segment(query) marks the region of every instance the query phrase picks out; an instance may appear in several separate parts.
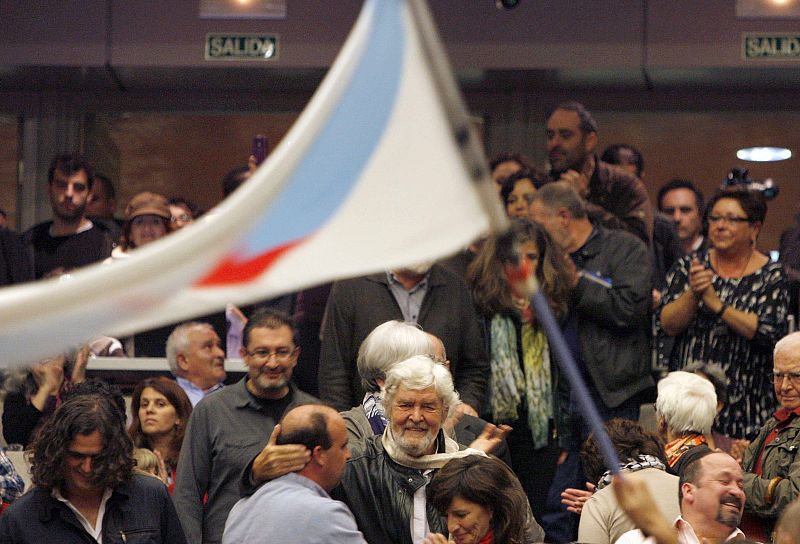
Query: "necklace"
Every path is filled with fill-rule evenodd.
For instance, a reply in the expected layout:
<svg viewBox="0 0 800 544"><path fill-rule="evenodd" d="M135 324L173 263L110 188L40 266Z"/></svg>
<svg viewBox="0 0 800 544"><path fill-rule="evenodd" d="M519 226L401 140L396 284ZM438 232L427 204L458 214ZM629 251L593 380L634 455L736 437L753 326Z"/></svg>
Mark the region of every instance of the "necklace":
<svg viewBox="0 0 800 544"><path fill-rule="evenodd" d="M744 274L752 258L754 251L755 250L751 247L749 251L748 259L745 262L738 274L734 275L727 274L723 275L720 265L720 260L716 250L713 250L713 258L712 263L717 272L720 277L727 278L741 278ZM715 264L713 261L717 261Z"/></svg>

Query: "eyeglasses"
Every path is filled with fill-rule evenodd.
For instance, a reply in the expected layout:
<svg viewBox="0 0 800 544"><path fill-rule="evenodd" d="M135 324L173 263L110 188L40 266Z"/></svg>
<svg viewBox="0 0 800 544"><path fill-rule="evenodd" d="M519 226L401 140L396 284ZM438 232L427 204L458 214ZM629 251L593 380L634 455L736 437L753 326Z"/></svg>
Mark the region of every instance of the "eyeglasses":
<svg viewBox="0 0 800 544"><path fill-rule="evenodd" d="M772 375L773 381L776 385L783 383L784 378L788 378L791 383L796 387L800 388L800 372L773 372Z"/></svg>
<svg viewBox="0 0 800 544"><path fill-rule="evenodd" d="M179 222L186 223L190 222L194 219L188 214L180 214L182 215L172 216L171 218L171 222L173 223L177 223Z"/></svg>
<svg viewBox="0 0 800 544"><path fill-rule="evenodd" d="M297 350L299 348L295 347L296 348L279 348L274 351L270 351L265 349L258 349L251 352L250 351L246 352L249 356L257 360L263 361L267 361L274 356L276 361L280 363L288 362Z"/></svg>
<svg viewBox="0 0 800 544"><path fill-rule="evenodd" d="M747 217L725 216L709 215L708 218L709 223L717 224L716 223L724 222L730 225L737 225L745 223L750 223L751 219Z"/></svg>

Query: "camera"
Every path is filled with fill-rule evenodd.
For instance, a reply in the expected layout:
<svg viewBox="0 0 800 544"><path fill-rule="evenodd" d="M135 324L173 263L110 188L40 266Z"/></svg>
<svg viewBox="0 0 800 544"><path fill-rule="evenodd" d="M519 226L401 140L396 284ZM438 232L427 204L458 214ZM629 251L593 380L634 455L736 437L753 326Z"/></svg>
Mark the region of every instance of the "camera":
<svg viewBox="0 0 800 544"><path fill-rule="evenodd" d="M502 9L509 10L514 8L518 6L521 0L496 0L496 5L497 9Z"/></svg>
<svg viewBox="0 0 800 544"><path fill-rule="evenodd" d="M770 200L776 197L779 192L779 187L770 177L762 181L753 180L749 175L748 169L733 167L722 182L721 187L722 189L730 187L739 186L752 191L760 192L766 200Z"/></svg>

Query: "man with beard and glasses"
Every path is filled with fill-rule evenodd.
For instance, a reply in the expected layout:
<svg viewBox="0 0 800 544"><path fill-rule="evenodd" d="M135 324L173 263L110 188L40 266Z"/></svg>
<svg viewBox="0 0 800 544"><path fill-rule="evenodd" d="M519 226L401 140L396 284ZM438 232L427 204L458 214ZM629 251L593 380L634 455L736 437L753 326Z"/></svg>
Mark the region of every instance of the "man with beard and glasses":
<svg viewBox="0 0 800 544"><path fill-rule="evenodd" d="M342 412L362 402L365 394L356 364L359 347L369 333L382 323L393 320L399 320L420 325L423 329L441 339L449 356L456 389L463 402L456 410L476 417L485 399L490 368L484 349L478 318L468 290L463 280L439 264L424 263L334 283L328 300L321 332L321 351L319 371L320 398Z"/></svg>
<svg viewBox="0 0 800 544"><path fill-rule="evenodd" d="M673 526L677 531L679 544L720 543L744 537L744 533L738 528L744 508L745 496L743 489L743 472L738 463L728 454L719 452L706 452L687 465L680 477L679 494L681 515L675 520ZM639 544L656 542L650 537L645 537L641 530L637 529L623 534L616 542L620 544Z"/></svg>
<svg viewBox="0 0 800 544"><path fill-rule="evenodd" d="M244 329L241 355L248 369L248 375L240 381L202 399L193 410L186 430L177 471L174 501L188 540L193 543L219 543L230 510L239 498L238 484L245 466L257 456L268 455L273 449L265 447L278 421L293 406L319 402L315 398L302 392L291 382L292 372L297 362L299 348L295 344L295 329L291 318L281 312L265 309L251 316Z"/></svg>
<svg viewBox="0 0 800 544"><path fill-rule="evenodd" d="M93 173L91 166L84 158L76 155L65 154L56 156L51 163L48 173L48 192L53 212L53 219L33 227L25 233L25 239L33 250L35 278L57 275L105 259L110 255L115 241L107 230L100 225L96 225L86 217L86 209L92 185Z"/></svg>
<svg viewBox="0 0 800 544"><path fill-rule="evenodd" d="M426 498L426 487L435 472L451 459L468 455L486 455L481 451L462 447L441 431L443 423L460 399L454 390L452 378L446 368L426 356L416 356L396 364L387 371L384 386L384 404L388 425L382 435L368 437L362 444L351 444L352 457L348 462L340 484L332 493L333 497L347 503L368 543L375 544L390 542L401 544L420 544L429 533L446 533L446 524ZM531 542L541 541L544 534L529 511L525 515Z"/></svg>
<svg viewBox="0 0 800 544"><path fill-rule="evenodd" d="M613 166L600 160L596 153L598 143L597 124L589 111L581 103L569 101L558 105L550 114L546 122L546 147L550 168L550 176L553 181L567 181L587 203L587 213L608 228L622 228L636 235L649 246L653 236L653 210L645 186L639 178L618 166Z"/></svg>

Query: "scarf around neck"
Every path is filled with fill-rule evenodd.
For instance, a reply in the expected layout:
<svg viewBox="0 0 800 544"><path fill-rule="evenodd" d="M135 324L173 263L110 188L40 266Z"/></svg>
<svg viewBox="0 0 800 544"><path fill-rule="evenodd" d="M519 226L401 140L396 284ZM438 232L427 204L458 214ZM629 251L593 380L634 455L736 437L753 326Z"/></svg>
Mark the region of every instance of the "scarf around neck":
<svg viewBox="0 0 800 544"><path fill-rule="evenodd" d="M619 471L634 472L648 468L655 468L664 471L666 470L665 465L656 457L649 455L640 455L635 459L631 458L630 457L626 463L619 462ZM611 483L613 476L610 470L607 470L597 483L597 490L601 489Z"/></svg>
<svg viewBox="0 0 800 544"><path fill-rule="evenodd" d="M484 452L480 450L469 448L463 450L459 450L459 444L439 431L439 437L443 437L445 451L442 453L438 453L414 457L410 456L404 452L395 440L392 432L391 425L387 425L381 439L384 449L391 459L403 466L420 470L434 469L438 469L442 467L450 460L456 458L461 458L470 455L476 455L487 456Z"/></svg>
<svg viewBox="0 0 800 544"><path fill-rule="evenodd" d="M542 330L525 323L521 326L522 364L520 364L517 343L517 328L513 319L497 313L491 320L491 371L490 392L492 416L495 423L513 421L519 419L520 407L524 400L527 414L527 422L531 431L535 449L547 445L549 430L549 422L553 415L553 398L549 349L546 337Z"/></svg>

